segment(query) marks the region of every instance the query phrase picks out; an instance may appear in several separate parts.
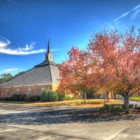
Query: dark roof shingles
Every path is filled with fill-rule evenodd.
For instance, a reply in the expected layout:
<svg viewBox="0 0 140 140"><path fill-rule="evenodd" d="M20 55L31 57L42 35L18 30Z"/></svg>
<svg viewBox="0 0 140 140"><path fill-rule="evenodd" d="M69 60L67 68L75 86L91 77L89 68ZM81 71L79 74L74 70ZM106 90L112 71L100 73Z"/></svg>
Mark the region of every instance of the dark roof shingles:
<svg viewBox="0 0 140 140"><path fill-rule="evenodd" d="M52 80L50 70L49 65L45 65L47 66L36 67L18 76L13 78L8 81L5 82L0 85L1 86L5 87L10 86L21 86L28 85L43 84L52 83Z"/></svg>

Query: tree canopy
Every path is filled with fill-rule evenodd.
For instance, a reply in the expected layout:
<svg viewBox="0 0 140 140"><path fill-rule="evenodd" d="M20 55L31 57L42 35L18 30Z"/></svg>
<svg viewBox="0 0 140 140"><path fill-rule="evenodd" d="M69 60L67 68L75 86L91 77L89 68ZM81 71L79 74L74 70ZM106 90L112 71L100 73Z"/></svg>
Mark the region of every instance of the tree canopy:
<svg viewBox="0 0 140 140"><path fill-rule="evenodd" d="M117 30L107 30L105 29L100 32L93 35L87 47L86 51L80 50L74 46L68 53L69 59L64 61L59 65L60 73L60 82L59 89L64 90L68 90L73 91L89 89L93 87L97 89L107 90L112 90L117 92L123 96L125 104L125 108L129 108L129 96L130 96L140 90L140 30L136 31L133 26L127 30L123 33L121 33Z"/></svg>
<svg viewBox="0 0 140 140"><path fill-rule="evenodd" d="M4 73L0 75L0 83L2 83L14 77L15 76L17 76L25 72L23 71L19 71L18 73L13 76L12 74L8 73Z"/></svg>
<svg viewBox="0 0 140 140"><path fill-rule="evenodd" d="M0 83L2 83L12 78L13 77L12 74L8 73L4 73L0 75Z"/></svg>

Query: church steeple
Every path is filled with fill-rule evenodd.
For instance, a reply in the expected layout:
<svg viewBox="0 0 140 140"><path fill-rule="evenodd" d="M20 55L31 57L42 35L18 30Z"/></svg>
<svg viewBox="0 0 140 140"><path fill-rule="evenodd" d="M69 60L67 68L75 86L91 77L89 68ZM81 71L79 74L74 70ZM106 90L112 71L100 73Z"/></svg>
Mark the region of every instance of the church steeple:
<svg viewBox="0 0 140 140"><path fill-rule="evenodd" d="M50 51L50 40L48 39L47 53L46 51L45 56L45 60L41 63L35 66L36 67L40 67L50 65L58 66L57 65L53 60L53 56Z"/></svg>
<svg viewBox="0 0 140 140"><path fill-rule="evenodd" d="M47 53L50 53L50 42L48 37L48 44Z"/></svg>
<svg viewBox="0 0 140 140"><path fill-rule="evenodd" d="M50 52L50 42L48 38L48 42L47 53L45 55L45 62L46 60L49 61L51 60L52 62L52 54Z"/></svg>

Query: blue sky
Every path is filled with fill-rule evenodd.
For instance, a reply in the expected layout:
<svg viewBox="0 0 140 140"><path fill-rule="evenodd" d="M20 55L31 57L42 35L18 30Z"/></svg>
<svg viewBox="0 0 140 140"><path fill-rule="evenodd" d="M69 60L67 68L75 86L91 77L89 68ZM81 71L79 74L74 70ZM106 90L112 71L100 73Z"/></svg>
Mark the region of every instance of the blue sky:
<svg viewBox="0 0 140 140"><path fill-rule="evenodd" d="M129 26L134 25L139 29L140 17L140 0L0 0L0 74L5 73L9 73L14 74L20 71L25 71L44 61L46 49L48 41L48 36L50 39L51 52L53 53L53 60L57 63L59 63L67 57L67 51L71 49L72 45L82 49L86 47L92 34L97 32L104 28L111 29L117 29L122 31L129 27Z"/></svg>

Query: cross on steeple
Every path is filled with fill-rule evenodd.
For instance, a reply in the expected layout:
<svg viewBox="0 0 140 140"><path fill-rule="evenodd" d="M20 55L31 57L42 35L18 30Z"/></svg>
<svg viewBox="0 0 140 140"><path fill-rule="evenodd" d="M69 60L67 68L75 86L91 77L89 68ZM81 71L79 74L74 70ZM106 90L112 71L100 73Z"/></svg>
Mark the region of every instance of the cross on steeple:
<svg viewBox="0 0 140 140"><path fill-rule="evenodd" d="M45 60L50 61L51 60L52 62L52 54L50 52L50 42L48 37L48 42L47 53L45 55Z"/></svg>

